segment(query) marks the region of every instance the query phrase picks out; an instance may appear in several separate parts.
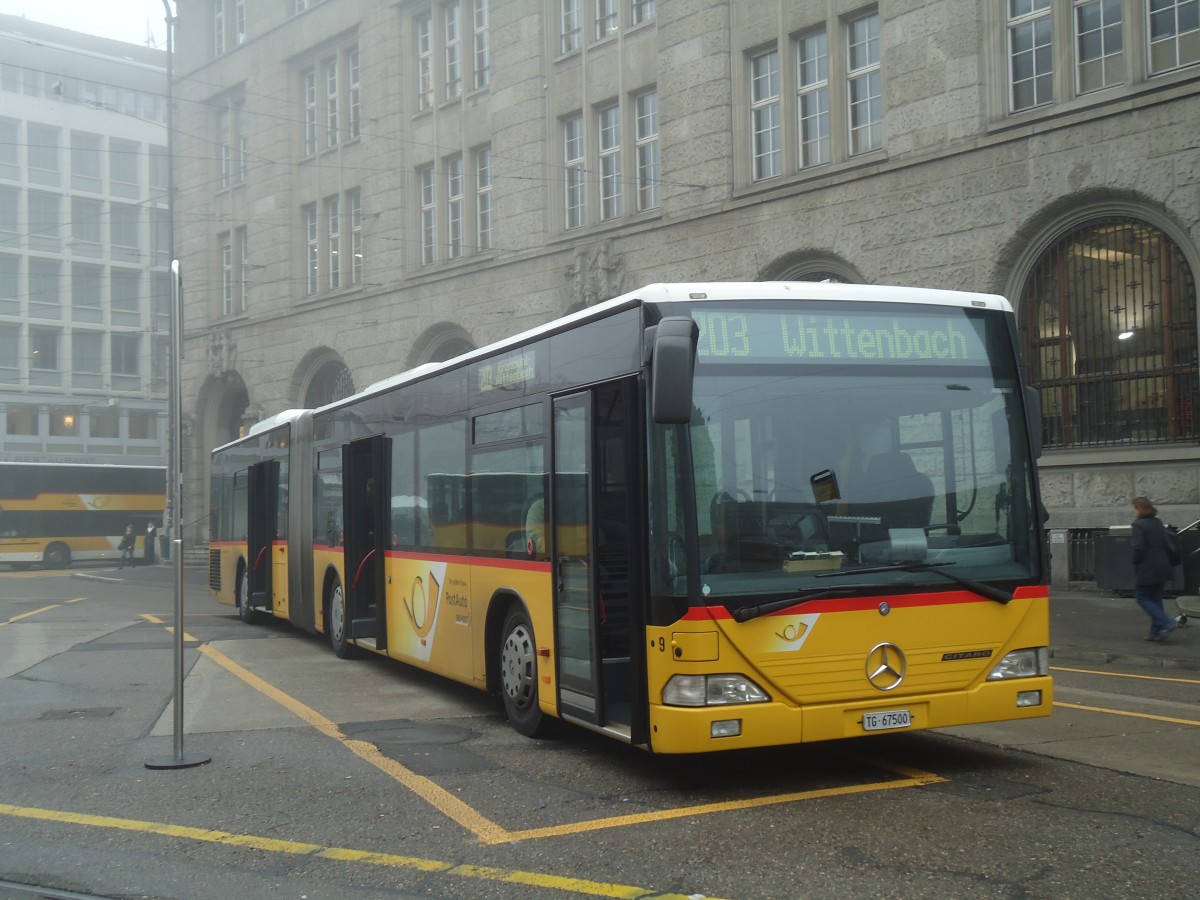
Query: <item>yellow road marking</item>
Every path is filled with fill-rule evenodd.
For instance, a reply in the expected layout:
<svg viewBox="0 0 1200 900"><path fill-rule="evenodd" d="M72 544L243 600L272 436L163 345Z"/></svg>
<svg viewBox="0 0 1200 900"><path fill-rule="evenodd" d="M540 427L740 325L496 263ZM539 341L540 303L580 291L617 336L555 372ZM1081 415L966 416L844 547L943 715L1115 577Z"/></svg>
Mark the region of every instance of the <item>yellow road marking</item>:
<svg viewBox="0 0 1200 900"><path fill-rule="evenodd" d="M154 624L162 625L169 633L174 634L174 625L168 625L160 618L151 614L146 614L142 613L140 617ZM183 634L185 642L200 643L199 639L184 631Z"/></svg>
<svg viewBox="0 0 1200 900"><path fill-rule="evenodd" d="M17 622L35 615L57 608L59 604L53 604L12 617L4 622L0 622L0 627Z"/></svg>
<svg viewBox="0 0 1200 900"><path fill-rule="evenodd" d="M210 645L201 645L201 652L249 685L289 710L323 734L341 743L358 756L405 786L486 844L499 844L566 835L693 816L747 809L811 799L925 785L945 781L939 775L859 757L863 761L903 776L901 780L782 794L744 800L679 807L666 810L626 815L526 830L510 831L483 816L446 789L386 756L373 744L347 737L334 722L252 673Z"/></svg>
<svg viewBox="0 0 1200 900"><path fill-rule="evenodd" d="M276 839L253 835L238 835L227 832L155 822L0 804L0 814L21 818L153 834L202 842L348 862L358 862L390 868L414 870L427 873L440 873L453 876L560 890L582 895L629 900L654 897L663 900L687 900L688 895L663 893L639 887L520 870L459 864L439 860Z"/></svg>
<svg viewBox="0 0 1200 900"><path fill-rule="evenodd" d="M1051 667L1052 671L1068 672L1072 673L1123 678L1190 684L1200 684L1200 679L1182 678L1134 674L1063 667Z"/></svg>
<svg viewBox="0 0 1200 900"><path fill-rule="evenodd" d="M1060 701L1055 700L1053 706L1085 711L1103 713L1120 716L1144 719L1166 723L1200 727L1200 721L1190 720L1144 713L1139 713L1113 709L1096 707Z"/></svg>

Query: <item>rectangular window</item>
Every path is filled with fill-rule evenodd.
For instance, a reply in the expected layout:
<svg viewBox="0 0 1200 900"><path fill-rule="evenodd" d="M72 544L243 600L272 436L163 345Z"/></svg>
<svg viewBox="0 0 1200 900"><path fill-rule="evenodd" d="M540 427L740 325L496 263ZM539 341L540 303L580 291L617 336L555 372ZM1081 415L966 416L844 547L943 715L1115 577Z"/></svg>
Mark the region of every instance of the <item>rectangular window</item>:
<svg viewBox="0 0 1200 900"><path fill-rule="evenodd" d="M444 95L446 100L451 100L460 96L462 91L461 62L461 36L459 19L460 11L459 3L455 2L443 7L445 46L444 51L445 73Z"/></svg>
<svg viewBox="0 0 1200 900"><path fill-rule="evenodd" d="M1075 0L1075 33L1077 53L1077 92L1082 93L1124 83L1123 33L1123 13L1121 0Z"/></svg>
<svg viewBox="0 0 1200 900"><path fill-rule="evenodd" d="M799 139L800 149L800 164L802 168L829 162L831 157L829 109L828 52L826 32L822 29L802 36L797 41Z"/></svg>
<svg viewBox="0 0 1200 900"><path fill-rule="evenodd" d="M94 320L95 317L86 315L87 311L94 311L98 313L101 307L104 268L100 266L76 263L71 268L71 293L74 315L78 319Z"/></svg>
<svg viewBox="0 0 1200 900"><path fill-rule="evenodd" d="M619 26L618 0L595 0L596 17L595 22L595 32L596 40L602 40L617 33Z"/></svg>
<svg viewBox="0 0 1200 900"><path fill-rule="evenodd" d="M49 434L53 437L76 437L79 433L79 417L77 407L51 407L48 411Z"/></svg>
<svg viewBox="0 0 1200 900"><path fill-rule="evenodd" d="M225 53L225 0L212 0L213 23L213 40L214 56L219 56Z"/></svg>
<svg viewBox="0 0 1200 900"><path fill-rule="evenodd" d="M157 426L158 414L147 411L130 410L127 415L127 436L133 440L157 440Z"/></svg>
<svg viewBox="0 0 1200 900"><path fill-rule="evenodd" d="M151 146L149 154L149 174L151 191L157 193L162 193L167 190L169 179L169 161L166 148L162 146Z"/></svg>
<svg viewBox="0 0 1200 900"><path fill-rule="evenodd" d="M31 405L22 405L9 403L7 410L7 416L6 433L11 435L36 436L39 432L39 421L38 407Z"/></svg>
<svg viewBox="0 0 1200 900"><path fill-rule="evenodd" d="M570 229L583 226L586 221L585 151L583 115L574 115L563 120L565 193L565 228Z"/></svg>
<svg viewBox="0 0 1200 900"><path fill-rule="evenodd" d="M0 177L16 180L20 177L19 158L19 123L16 119L0 118Z"/></svg>
<svg viewBox="0 0 1200 900"><path fill-rule="evenodd" d="M462 257L464 248L464 177L463 160L461 156L456 156L446 160L446 171L448 247L448 258L453 259Z"/></svg>
<svg viewBox="0 0 1200 900"><path fill-rule="evenodd" d="M849 22L847 27L848 91L849 151L852 156L882 147L883 127L878 14L872 14Z"/></svg>
<svg viewBox="0 0 1200 900"><path fill-rule="evenodd" d="M114 312L126 313L135 315L139 312L140 298L140 282L141 274L140 270L136 269L113 266L110 270L111 307Z"/></svg>
<svg viewBox="0 0 1200 900"><path fill-rule="evenodd" d="M779 176L782 171L780 88L778 51L771 50L752 57L750 66L751 86L751 116L752 180L757 181Z"/></svg>
<svg viewBox="0 0 1200 900"><path fill-rule="evenodd" d="M489 251L492 247L492 191L491 152L490 148L481 148L475 152L477 233L477 251Z"/></svg>
<svg viewBox="0 0 1200 900"><path fill-rule="evenodd" d="M19 382L19 345L20 327L14 324L0 324L0 381L14 384Z"/></svg>
<svg viewBox="0 0 1200 900"><path fill-rule="evenodd" d="M656 14L656 7L655 0L631 0L630 5L630 21L632 25L637 25L655 18Z"/></svg>
<svg viewBox="0 0 1200 900"><path fill-rule="evenodd" d="M24 230L18 210L19 193L16 189L0 186L0 246L20 247L20 237Z"/></svg>
<svg viewBox="0 0 1200 900"><path fill-rule="evenodd" d="M120 375L135 376L140 374L140 362L139 358L140 342L140 334L134 333L112 333L111 338L111 367L114 375Z"/></svg>
<svg viewBox="0 0 1200 900"><path fill-rule="evenodd" d="M602 221L620 217L622 210L620 108L616 104L600 110L598 114L598 127L600 170L600 211Z"/></svg>
<svg viewBox="0 0 1200 900"><path fill-rule="evenodd" d="M1053 96L1053 57L1050 0L1009 0L1008 19L1008 41L1010 84L1010 108L1013 113L1050 103Z"/></svg>
<svg viewBox="0 0 1200 900"><path fill-rule="evenodd" d="M1155 74L1200 62L1200 2L1196 0L1149 0L1148 17L1148 32L1150 72Z"/></svg>
<svg viewBox="0 0 1200 900"><path fill-rule="evenodd" d="M235 42L237 46L241 46L245 42L246 34L245 0L234 0L235 32Z"/></svg>
<svg viewBox="0 0 1200 900"><path fill-rule="evenodd" d="M140 240L141 207L137 205L112 202L110 206L110 240L114 253L122 250L121 256L135 255L139 252Z"/></svg>
<svg viewBox="0 0 1200 900"><path fill-rule="evenodd" d="M20 316L21 310L21 300L22 292L19 287L19 277L21 257L9 254L0 254L0 315ZM7 363L0 361L0 366L7 365L15 365L16 357L14 353Z"/></svg>
<svg viewBox="0 0 1200 900"><path fill-rule="evenodd" d="M244 184L247 176L248 154L248 138L246 128L246 117L243 103L240 101L232 107L233 126L235 135L234 150L234 176L237 184Z"/></svg>
<svg viewBox="0 0 1200 900"><path fill-rule="evenodd" d="M56 371L59 367L59 347L60 331L56 329L32 327L29 330L30 356L30 368L35 370L50 371Z"/></svg>
<svg viewBox="0 0 1200 900"><path fill-rule="evenodd" d="M219 237L221 265L221 281L222 317L228 317L233 314L233 249L229 232L224 232Z"/></svg>
<svg viewBox="0 0 1200 900"><path fill-rule="evenodd" d="M236 245L238 272L238 278L236 288L235 307L238 314L245 313L247 309L248 281L249 266L248 261L248 235L247 228L243 226L236 229Z"/></svg>
<svg viewBox="0 0 1200 900"><path fill-rule="evenodd" d="M431 265L437 261L436 245L436 196L435 173L433 166L427 166L418 170L420 200L421 261L423 265Z"/></svg>
<svg viewBox="0 0 1200 900"><path fill-rule="evenodd" d="M60 283L60 264L59 260L36 257L28 257L28 287L30 316L40 318L61 318L63 304Z"/></svg>
<svg viewBox="0 0 1200 900"><path fill-rule="evenodd" d="M416 20L415 26L417 42L416 64L417 68L418 111L426 111L433 107L433 84L432 80L433 64L432 29L432 15L427 13Z"/></svg>
<svg viewBox="0 0 1200 900"><path fill-rule="evenodd" d="M219 188L224 189L230 187L232 162L230 118L230 111L227 107L217 110L217 134L219 177Z"/></svg>
<svg viewBox="0 0 1200 900"><path fill-rule="evenodd" d="M637 166L637 211L641 211L659 207L658 188L660 177L660 162L657 91L650 91L637 96L635 100L635 131Z"/></svg>
<svg viewBox="0 0 1200 900"><path fill-rule="evenodd" d="M317 207L315 203L304 206L302 212L305 226L306 244L306 278L305 283L307 296L315 296L318 291L319 256L318 243L318 224Z"/></svg>
<svg viewBox="0 0 1200 900"><path fill-rule="evenodd" d="M476 90L486 87L490 82L490 60L488 0L474 0L473 29L473 83Z"/></svg>
<svg viewBox="0 0 1200 900"><path fill-rule="evenodd" d="M28 163L31 180L41 184L58 185L60 180L60 133L59 128L31 123L27 124L28 141Z"/></svg>
<svg viewBox="0 0 1200 900"><path fill-rule="evenodd" d="M360 136L361 122L361 83L359 49L355 45L347 52L348 88L349 107L348 114L347 131L349 139L353 140Z"/></svg>
<svg viewBox="0 0 1200 900"><path fill-rule="evenodd" d="M102 344L103 336L101 332L76 330L71 335L72 371L85 374L98 374L102 372Z"/></svg>
<svg viewBox="0 0 1200 900"><path fill-rule="evenodd" d="M31 190L27 192L29 241L30 247L34 249L58 250L60 245L60 195ZM5 227L0 221L0 231Z"/></svg>
<svg viewBox="0 0 1200 900"><path fill-rule="evenodd" d="M101 138L99 135L72 131L71 139L72 186L76 189L88 190L99 193L102 189Z"/></svg>
<svg viewBox="0 0 1200 900"><path fill-rule="evenodd" d="M102 201L79 197L73 197L71 203L71 236L76 243L75 252L85 252L85 255L98 255L102 241L101 219L102 215ZM92 245L86 248L79 245Z"/></svg>
<svg viewBox="0 0 1200 900"><path fill-rule="evenodd" d="M339 136L338 103L338 62L336 57L325 61L326 109L326 148L332 148L338 144Z"/></svg>
<svg viewBox="0 0 1200 900"><path fill-rule="evenodd" d="M579 50L582 44L581 17L581 0L561 0L560 15L560 52L565 54Z"/></svg>
<svg viewBox="0 0 1200 900"><path fill-rule="evenodd" d="M350 212L350 256L352 265L351 272L351 284L361 284L363 276L363 218L360 188L347 192L347 202Z"/></svg>
<svg viewBox="0 0 1200 900"><path fill-rule="evenodd" d="M341 284L341 267L340 263L341 241L341 227L340 198L335 195L325 200L325 214L327 237L327 250L328 286L330 290L340 289Z"/></svg>
<svg viewBox="0 0 1200 900"><path fill-rule="evenodd" d="M303 140L304 156L311 157L316 153L317 125L316 73L314 69L309 69L301 74L302 83L304 111L303 124Z"/></svg>
<svg viewBox="0 0 1200 900"><path fill-rule="evenodd" d="M112 192L135 198L139 197L139 154L140 144L110 138L110 176Z"/></svg>

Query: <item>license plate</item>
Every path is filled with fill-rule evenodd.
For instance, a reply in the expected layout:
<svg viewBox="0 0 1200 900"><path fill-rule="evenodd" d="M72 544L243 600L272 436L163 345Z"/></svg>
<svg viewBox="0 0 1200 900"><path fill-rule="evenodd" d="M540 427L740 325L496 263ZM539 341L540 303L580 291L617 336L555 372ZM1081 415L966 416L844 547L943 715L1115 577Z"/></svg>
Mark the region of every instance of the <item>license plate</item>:
<svg viewBox="0 0 1200 900"><path fill-rule="evenodd" d="M911 710L905 709L883 711L863 713L863 728L867 731L876 731L896 729L910 727L912 723Z"/></svg>

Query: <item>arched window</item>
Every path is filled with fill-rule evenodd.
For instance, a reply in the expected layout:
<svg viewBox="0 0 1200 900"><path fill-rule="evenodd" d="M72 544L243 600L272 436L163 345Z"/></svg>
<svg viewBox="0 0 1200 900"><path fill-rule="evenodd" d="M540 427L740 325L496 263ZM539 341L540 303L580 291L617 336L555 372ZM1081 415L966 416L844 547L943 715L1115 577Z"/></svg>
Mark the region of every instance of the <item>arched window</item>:
<svg viewBox="0 0 1200 900"><path fill-rule="evenodd" d="M1040 394L1046 447L1088 447L1196 441L1197 361L1196 292L1193 274L1179 247L1162 231L1134 217L1110 216L1091 219L1060 236L1039 259L1026 281L1019 300L1024 347L1031 382Z"/></svg>
<svg viewBox="0 0 1200 900"><path fill-rule="evenodd" d="M354 393L353 378L348 368L340 361L330 360L323 364L314 375L306 391L304 403L306 408L314 408L350 396Z"/></svg>

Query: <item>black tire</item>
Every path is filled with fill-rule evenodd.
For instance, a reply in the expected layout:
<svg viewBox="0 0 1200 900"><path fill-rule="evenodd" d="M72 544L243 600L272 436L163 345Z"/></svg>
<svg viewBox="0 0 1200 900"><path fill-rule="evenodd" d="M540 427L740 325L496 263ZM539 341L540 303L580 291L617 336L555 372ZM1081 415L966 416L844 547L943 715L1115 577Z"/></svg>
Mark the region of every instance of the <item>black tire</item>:
<svg viewBox="0 0 1200 900"><path fill-rule="evenodd" d="M46 569L63 569L69 567L71 563L71 556L69 548L65 544L59 543L52 543L45 549L43 557L43 564Z"/></svg>
<svg viewBox="0 0 1200 900"><path fill-rule="evenodd" d="M552 720L542 712L538 704L538 692L537 649L532 626L528 614L522 606L516 604L507 612L501 632L497 656L499 668L499 682L501 697L509 722L518 733L530 737L543 737L551 731Z"/></svg>
<svg viewBox="0 0 1200 900"><path fill-rule="evenodd" d="M347 624L345 597L344 590L339 579L334 578L325 605L326 632L335 655L342 659L352 659L356 654L356 648L349 642Z"/></svg>
<svg viewBox="0 0 1200 900"><path fill-rule="evenodd" d="M239 577L238 600L239 615L242 621L247 624L254 624L257 618L257 614L250 606L250 581L248 568L243 568Z"/></svg>

